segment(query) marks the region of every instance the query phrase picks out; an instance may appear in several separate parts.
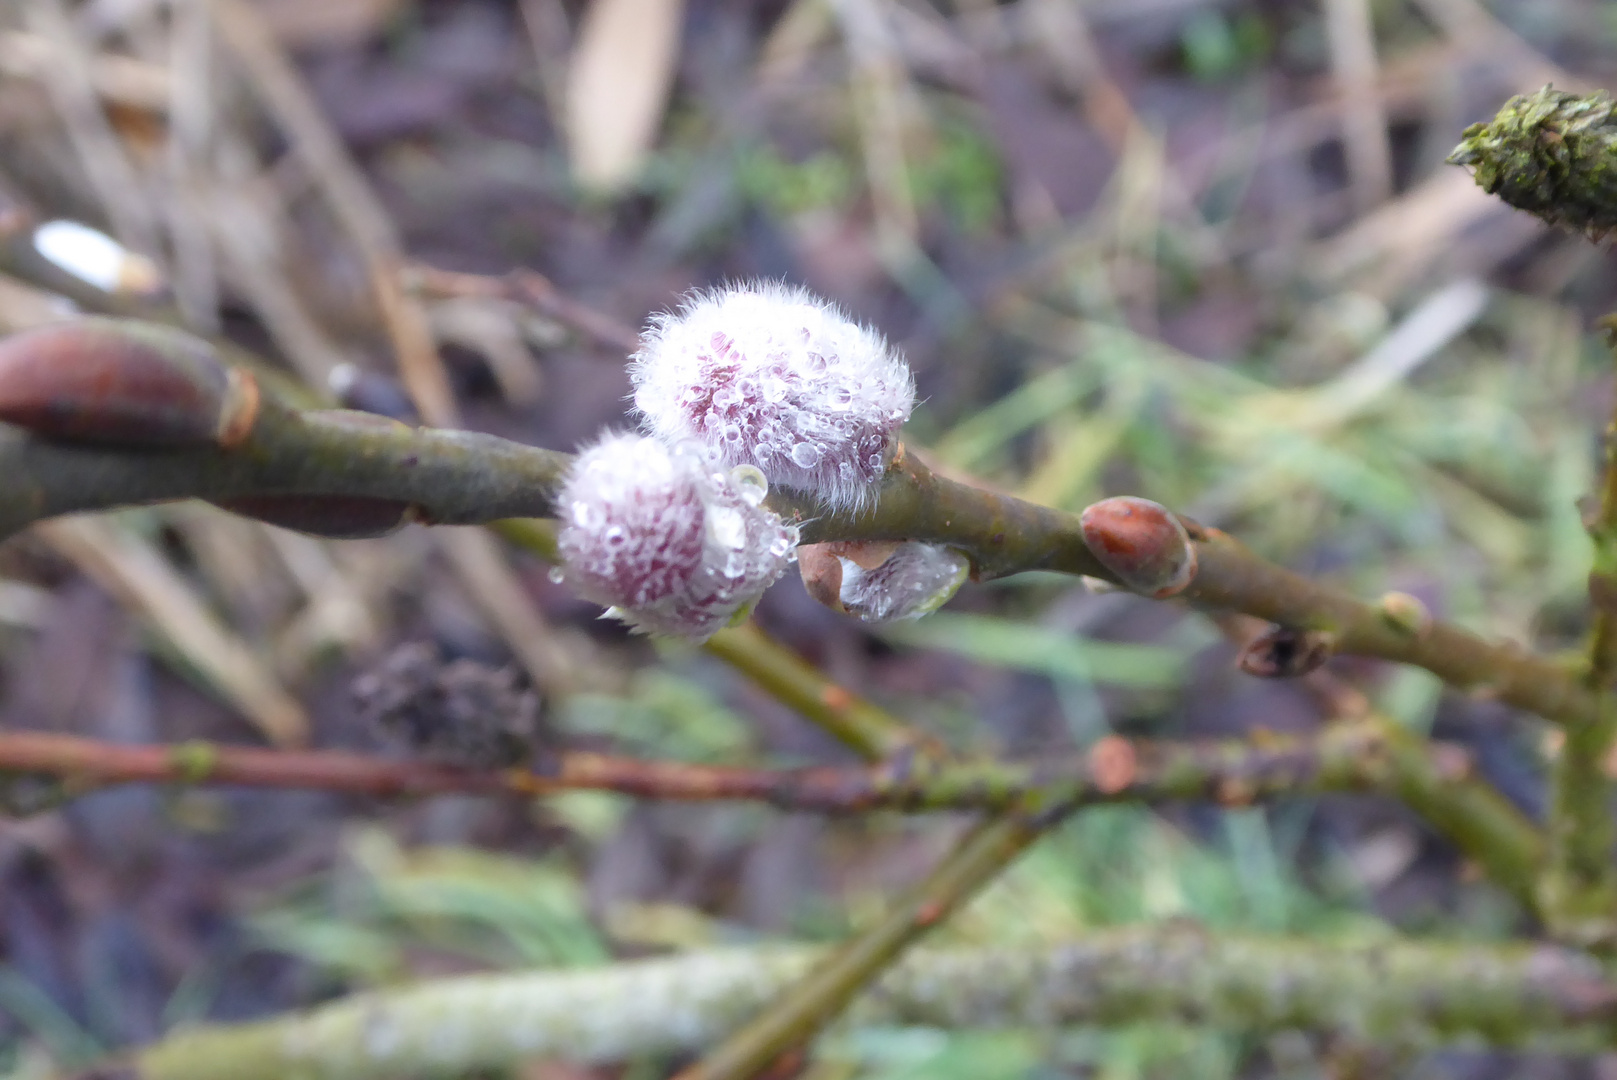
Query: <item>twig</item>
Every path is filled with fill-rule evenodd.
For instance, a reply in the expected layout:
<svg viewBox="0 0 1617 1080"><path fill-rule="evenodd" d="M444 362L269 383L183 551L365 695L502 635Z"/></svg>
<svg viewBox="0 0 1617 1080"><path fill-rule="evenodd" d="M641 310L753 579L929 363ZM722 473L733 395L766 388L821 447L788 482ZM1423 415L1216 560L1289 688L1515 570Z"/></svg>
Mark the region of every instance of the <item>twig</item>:
<svg viewBox="0 0 1617 1080"><path fill-rule="evenodd" d="M1612 755L1617 733L1617 711L1610 700L1617 678L1617 413L1615 409L1606 429L1601 487L1586 517L1586 528L1593 542L1593 560L1588 585L1592 606L1591 624L1586 645L1584 683L1605 706L1600 715L1567 726L1553 763L1550 826L1551 856L1544 883L1543 905L1555 931L1566 940L1617 948L1617 869L1610 854L1616 836L1610 810L1613 792ZM1617 318L1608 315L1603 321L1613 353L1617 359Z"/></svg>
<svg viewBox="0 0 1617 1080"><path fill-rule="evenodd" d="M881 810L912 812L998 811L1020 806L1046 811L1070 805L1205 799L1234 804L1321 791L1403 792L1412 771L1450 802L1466 789L1481 789L1467 777L1469 758L1455 746L1421 747L1386 725L1368 722L1333 726L1317 735L1178 742L1110 738L1084 753L1025 762L986 760L943 762L918 760L872 765L819 766L779 769L689 764L573 751L548 756L532 769L478 770L417 759L397 759L348 752L269 749L195 741L174 745L135 746L55 734L11 731L0 734L0 773L27 773L58 778L75 792L112 784L157 783L307 789L376 796L417 796L441 793L547 795L573 790L604 790L645 798L685 801L750 800L797 812L850 814ZM1469 796L1453 805L1475 837L1521 880L1529 880L1543 841L1520 815Z"/></svg>
<svg viewBox="0 0 1617 1080"><path fill-rule="evenodd" d="M552 494L571 458L490 436L345 421L346 414L302 412L270 401L244 445L235 450L154 451L47 442L0 424L0 467L6 498L0 500L0 538L44 516L195 496L215 500L263 494L321 494L397 500L415 507L420 519L436 523L469 524L549 514ZM1200 570L1182 597L1199 605L1245 613L1286 626L1329 633L1337 651L1422 666L1458 689L1500 700L1560 724L1594 722L1601 700L1574 673L1511 642L1496 643L1442 621L1415 630L1400 624L1379 607L1266 562L1220 531L1195 529ZM912 454L900 454L883 480L878 501L866 512L827 513L823 507L776 492L770 505L804 522L804 541L914 539L957 547L970 557L979 580L1037 568L1115 580L1086 547L1078 516L936 476Z"/></svg>
<svg viewBox="0 0 1617 1080"><path fill-rule="evenodd" d="M1586 956L1568 950L1477 942L1450 943L1393 938L1342 943L1209 932L1183 923L1111 929L1031 948L918 949L885 976L854 1010L855 1022L890 1025L1047 1027L1193 1021L1254 1034L1299 1029L1348 1040L1423 1049L1461 1043L1593 1051L1617 1045L1617 986ZM698 1050L807 972L822 954L811 947L724 950L621 963L600 969L471 976L358 995L299 1014L251 1024L205 1026L177 1033L131 1056L126 1064L136 1080L283 1080L377 1080L428 1069L458 1075L544 1057L593 1065Z"/></svg>
<svg viewBox="0 0 1617 1080"><path fill-rule="evenodd" d="M1194 528L1199 565L1195 579L1179 596L1199 606L1243 612L1281 625L1332 633L1336 652L1370 656L1423 667L1458 689L1495 698L1558 723L1589 721L1598 714L1599 700L1569 670L1512 642L1493 643L1451 624L1435 622L1416 631L1400 626L1379 607L1260 559L1225 533ZM912 455L901 455L885 478L876 507L863 513L826 514L820 508L774 496L776 505L805 519L803 537L808 544L837 539L914 539L954 546L972 557L975 577L986 579L1026 570L1039 569L1116 579L1101 567L1085 545L1078 516L938 477Z"/></svg>
<svg viewBox="0 0 1617 1080"><path fill-rule="evenodd" d="M38 519L75 511L196 497L217 500L281 494L332 495L397 502L401 520L411 505L422 520L448 524L475 524L499 518L548 514L552 489L570 460L567 456L484 435L406 426L367 415L337 411L298 411L267 398L251 436L234 451L195 448L180 450L135 450L34 439L12 426L0 424L0 538Z"/></svg>

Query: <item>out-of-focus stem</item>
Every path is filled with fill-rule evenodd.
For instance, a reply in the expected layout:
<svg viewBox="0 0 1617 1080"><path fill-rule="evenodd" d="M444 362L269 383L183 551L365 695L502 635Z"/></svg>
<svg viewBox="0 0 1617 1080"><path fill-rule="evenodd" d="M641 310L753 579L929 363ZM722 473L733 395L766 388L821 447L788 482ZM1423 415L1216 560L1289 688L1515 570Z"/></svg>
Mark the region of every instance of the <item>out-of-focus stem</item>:
<svg viewBox="0 0 1617 1080"><path fill-rule="evenodd" d="M1614 738L1617 734L1617 711L1611 696L1617 677L1617 415L1615 411L1605 431L1604 466L1597 504L1585 523L1594 546L1589 582L1592 611L1583 682L1603 706L1599 715L1565 725L1563 741L1552 765L1549 831L1550 857L1542 883L1542 905L1552 930L1566 941L1617 949L1617 865L1613 861L1614 828L1611 809L1614 788L1611 766ZM1617 317L1607 316L1604 322L1617 359Z"/></svg>
<svg viewBox="0 0 1617 1080"><path fill-rule="evenodd" d="M1617 986L1584 954L1541 946L1397 939L1345 942L1245 936L1172 924L1117 928L1039 947L913 951L856 1003L852 1019L862 1023L959 1027L1098 1025L1185 1021L1256 1034L1292 1030L1411 1050L1462 1044L1592 1051L1617 1046ZM823 952L789 948L728 950L622 963L599 969L461 977L349 997L301 1014L248 1024L208 1026L177 1032L124 1062L136 1080L371 1080L427 1072L457 1075L539 1058L597 1064L700 1049L811 969Z"/></svg>
<svg viewBox="0 0 1617 1080"><path fill-rule="evenodd" d="M415 796L448 792L531 796L586 789L673 800L755 800L793 811L832 813L1004 810L1020 805L1034 812L1105 802L1161 802L1188 798L1234 804L1323 791L1378 792L1398 796L1482 865L1499 885L1528 901L1545 844L1540 832L1494 790L1470 777L1470 760L1457 746L1427 744L1380 717L1331 725L1315 735L1203 741L1103 740L1087 752L1032 761L948 760L901 754L879 764L775 769L686 764L580 752L556 754L533 769L476 770L419 760L400 760L336 751L286 751L198 742L167 746L132 746L37 732L0 733L0 773L52 778L66 795L118 783L202 784L314 789L374 796Z"/></svg>
<svg viewBox="0 0 1617 1080"><path fill-rule="evenodd" d="M869 760L882 761L907 752L933 758L942 757L947 751L938 740L836 683L804 659L770 639L754 625L748 624L719 632L704 645L705 650L728 663L775 697Z"/></svg>
<svg viewBox="0 0 1617 1080"><path fill-rule="evenodd" d="M1018 857L1058 819L1060 814L1035 815L1016 807L976 826L925 880L896 901L877 922L834 951L768 1005L764 1011L728 1036L697 1063L679 1073L674 1080L751 1080L783 1053L810 1040L929 929L945 920Z"/></svg>

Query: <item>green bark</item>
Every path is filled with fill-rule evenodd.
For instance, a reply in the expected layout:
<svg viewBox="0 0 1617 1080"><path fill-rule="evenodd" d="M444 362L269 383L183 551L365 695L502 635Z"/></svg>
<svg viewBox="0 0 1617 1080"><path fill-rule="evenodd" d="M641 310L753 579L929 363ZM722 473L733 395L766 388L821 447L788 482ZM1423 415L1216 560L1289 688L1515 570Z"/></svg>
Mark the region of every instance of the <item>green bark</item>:
<svg viewBox="0 0 1617 1080"><path fill-rule="evenodd" d="M1182 1021L1254 1033L1296 1028L1359 1041L1415 1049L1461 1044L1515 1047L1546 1045L1591 1052L1617 1046L1617 984L1584 954L1546 947L1392 940L1345 943L1214 935L1184 924L1114 929L1057 946L1028 949L916 950L857 1002L850 1022L991 1027ZM447 979L406 989L358 995L306 1013L255 1024L209 1027L179 1033L133 1057L132 1066L142 1080L360 1080L453 1073L545 1057L593 1063L705 1048L807 973L821 952L807 947L705 952L596 969Z"/></svg>

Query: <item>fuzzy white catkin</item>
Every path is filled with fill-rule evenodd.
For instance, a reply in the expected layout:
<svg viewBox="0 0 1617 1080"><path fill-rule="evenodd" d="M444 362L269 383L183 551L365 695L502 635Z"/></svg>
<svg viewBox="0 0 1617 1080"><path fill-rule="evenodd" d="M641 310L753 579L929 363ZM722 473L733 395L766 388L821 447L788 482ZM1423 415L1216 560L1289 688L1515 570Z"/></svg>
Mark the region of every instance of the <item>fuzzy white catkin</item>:
<svg viewBox="0 0 1617 1080"><path fill-rule="evenodd" d="M729 465L754 464L775 484L814 495L833 509L852 509L867 503L892 457L895 433L911 415L915 386L908 366L877 332L851 321L837 307L801 289L774 282L760 282L694 295L679 312L654 317L630 363L635 405L648 432L669 442L694 438Z"/></svg>
<svg viewBox="0 0 1617 1080"><path fill-rule="evenodd" d="M918 618L934 612L951 598L969 575L970 564L966 557L948 547L911 541L903 544L879 566L868 570L845 558L841 558L842 578L838 598L848 612L867 622L885 622Z"/></svg>
<svg viewBox="0 0 1617 1080"><path fill-rule="evenodd" d="M594 446L580 452L557 499L563 526L558 538L562 575L582 597L608 606L610 613L645 631L702 641L750 607L794 559L798 533L759 504L768 486L753 468L726 471L702 446L689 441L671 446L635 434L609 434Z"/></svg>

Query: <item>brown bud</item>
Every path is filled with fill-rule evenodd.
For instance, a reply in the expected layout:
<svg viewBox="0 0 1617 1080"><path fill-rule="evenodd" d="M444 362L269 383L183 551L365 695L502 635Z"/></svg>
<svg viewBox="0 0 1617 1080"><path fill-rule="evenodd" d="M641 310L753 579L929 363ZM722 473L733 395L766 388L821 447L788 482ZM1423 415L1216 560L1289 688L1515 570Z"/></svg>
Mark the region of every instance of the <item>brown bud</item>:
<svg viewBox="0 0 1617 1080"><path fill-rule="evenodd" d="M1133 591L1158 599L1170 597L1184 590L1194 578L1197 567L1197 553L1180 519L1158 503L1136 497L1113 497L1093 504L1082 512L1081 525L1085 543L1101 564L1115 575L1121 584Z"/></svg>
<svg viewBox="0 0 1617 1080"><path fill-rule="evenodd" d="M214 504L233 513L304 533L336 539L359 539L383 536L419 518L414 505L403 501L363 496L326 495L262 495L216 500Z"/></svg>
<svg viewBox="0 0 1617 1080"><path fill-rule="evenodd" d="M40 327L0 340L0 419L46 436L69 440L159 446L206 445L234 446L250 431L258 409L258 388L249 373L225 368L208 342L173 328L133 321L87 318Z"/></svg>
<svg viewBox="0 0 1617 1080"><path fill-rule="evenodd" d="M1238 658L1238 667L1248 674L1262 678L1291 678L1306 675L1320 667L1333 654L1336 638L1331 632L1282 626L1273 626L1247 644Z"/></svg>
<svg viewBox="0 0 1617 1080"><path fill-rule="evenodd" d="M834 544L820 544L800 545L797 550L797 560L799 572L806 590L812 597L827 607L839 613L846 613L840 597L843 574L841 561L833 551Z"/></svg>

